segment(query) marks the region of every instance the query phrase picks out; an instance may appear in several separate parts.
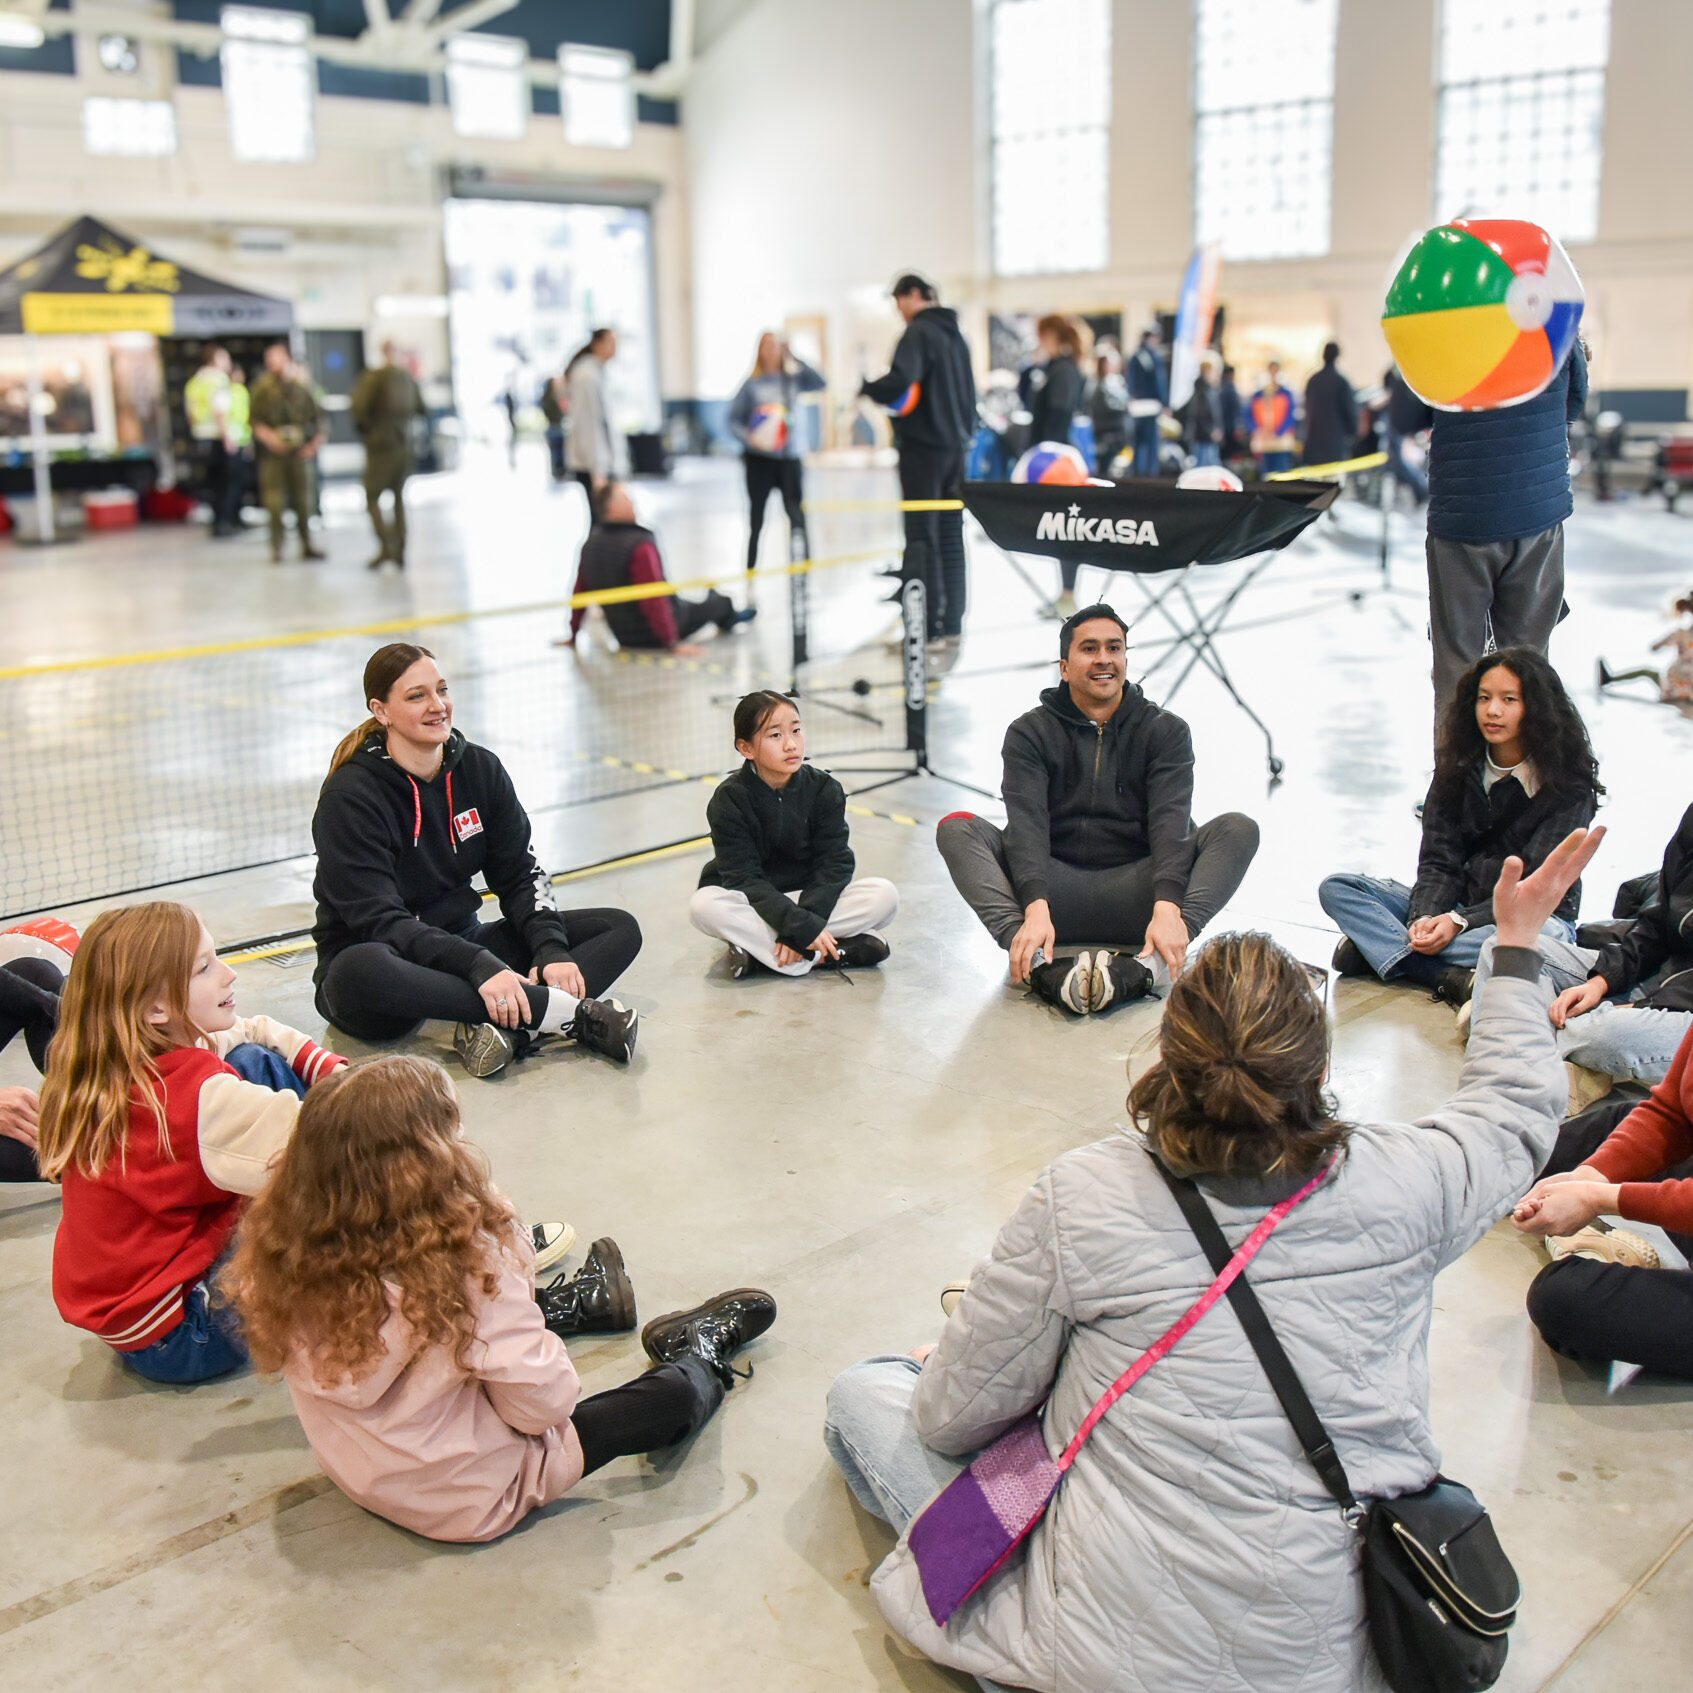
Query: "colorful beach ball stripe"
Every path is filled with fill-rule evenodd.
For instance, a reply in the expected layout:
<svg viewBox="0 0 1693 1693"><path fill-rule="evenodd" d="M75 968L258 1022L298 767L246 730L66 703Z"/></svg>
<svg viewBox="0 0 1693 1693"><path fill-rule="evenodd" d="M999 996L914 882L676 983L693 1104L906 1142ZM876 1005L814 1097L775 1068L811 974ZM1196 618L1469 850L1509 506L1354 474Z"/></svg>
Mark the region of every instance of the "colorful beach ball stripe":
<svg viewBox="0 0 1693 1693"><path fill-rule="evenodd" d="M1561 243L1539 226L1519 220L1457 220L1426 232L1413 247L1389 288L1382 319L1384 333L1405 381L1429 404L1447 410L1482 410L1522 403L1542 391L1559 371L1576 337L1584 300L1581 282Z"/></svg>

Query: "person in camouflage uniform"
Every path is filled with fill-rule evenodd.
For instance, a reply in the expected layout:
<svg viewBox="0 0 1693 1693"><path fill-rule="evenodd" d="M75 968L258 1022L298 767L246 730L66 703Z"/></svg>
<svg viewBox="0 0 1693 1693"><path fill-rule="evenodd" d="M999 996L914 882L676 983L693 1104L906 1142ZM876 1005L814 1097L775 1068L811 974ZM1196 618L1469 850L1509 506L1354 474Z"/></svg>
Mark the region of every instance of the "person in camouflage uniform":
<svg viewBox="0 0 1693 1693"><path fill-rule="evenodd" d="M364 483L368 510L380 549L368 566L374 571L389 561L404 569L407 528L402 489L411 468L411 420L427 414L417 382L399 362L393 341L382 344L383 364L363 371L351 395L351 411L366 448ZM385 521L382 506L383 491L392 494L393 516Z"/></svg>
<svg viewBox="0 0 1693 1693"><path fill-rule="evenodd" d="M303 559L316 560L326 556L312 542L309 524L311 494L309 468L327 435L327 422L311 390L289 374L289 347L278 341L265 350L265 373L253 386L250 398L251 428L261 450L259 465L260 494L269 516L272 561L281 561L284 533L283 506L293 507Z"/></svg>

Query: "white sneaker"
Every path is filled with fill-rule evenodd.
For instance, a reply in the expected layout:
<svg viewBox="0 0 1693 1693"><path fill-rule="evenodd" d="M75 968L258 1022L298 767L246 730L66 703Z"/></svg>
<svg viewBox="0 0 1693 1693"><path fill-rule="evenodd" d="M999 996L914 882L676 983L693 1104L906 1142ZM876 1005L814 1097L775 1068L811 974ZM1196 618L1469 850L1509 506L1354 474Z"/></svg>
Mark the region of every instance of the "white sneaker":
<svg viewBox="0 0 1693 1693"><path fill-rule="evenodd" d="M943 1288L940 1302L944 1316L949 1319L958 1307L967 1289L967 1283L952 1283Z"/></svg>
<svg viewBox="0 0 1693 1693"><path fill-rule="evenodd" d="M533 1273L536 1278L564 1260L571 1250L577 1237L575 1227L563 1222L550 1221L531 1224L529 1231L535 1254Z"/></svg>
<svg viewBox="0 0 1693 1693"><path fill-rule="evenodd" d="M515 1044L510 1034L496 1025L485 1023L477 1024L459 1023L455 1030L453 1045L469 1075L483 1079L496 1075L508 1065L515 1055Z"/></svg>
<svg viewBox="0 0 1693 1693"><path fill-rule="evenodd" d="M1630 1267L1656 1269L1660 1267L1659 1253L1646 1239L1633 1231L1589 1225L1568 1237L1546 1237L1547 1251L1554 1262L1570 1256L1581 1256Z"/></svg>

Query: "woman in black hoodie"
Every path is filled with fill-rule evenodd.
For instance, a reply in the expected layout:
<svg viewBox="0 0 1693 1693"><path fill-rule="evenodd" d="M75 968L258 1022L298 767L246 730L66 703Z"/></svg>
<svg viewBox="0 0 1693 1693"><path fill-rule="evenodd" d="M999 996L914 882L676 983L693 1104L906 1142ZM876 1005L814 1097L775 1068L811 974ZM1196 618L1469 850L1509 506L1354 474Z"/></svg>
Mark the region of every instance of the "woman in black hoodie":
<svg viewBox="0 0 1693 1693"><path fill-rule="evenodd" d="M370 718L338 745L312 821L317 854L316 1003L320 1014L344 1032L367 1041L395 1040L429 1018L456 1022L455 1045L472 1075L492 1076L541 1032L559 1034L604 1055L626 1062L635 1047L639 1015L602 995L639 952L642 937L634 917L615 908L560 912L533 853L528 820L500 759L453 729L449 687L427 648L397 642L375 652L364 671ZM484 925L473 878L480 872L501 906L502 920Z"/></svg>
<svg viewBox="0 0 1693 1693"><path fill-rule="evenodd" d="M1435 772L1424 804L1422 844L1415 887L1359 874L1331 874L1319 887L1320 904L1344 933L1332 963L1344 975L1368 975L1426 985L1455 1006L1468 1001L1480 948L1494 933L1492 891L1506 857L1517 856L1531 875L1561 839L1592 821L1603 788L1584 724L1555 670L1537 651L1518 647L1495 652L1476 662L1461 678L1441 720ZM1570 889L1544 933L1571 943L1580 903L1580 883Z"/></svg>
<svg viewBox="0 0 1693 1693"><path fill-rule="evenodd" d="M759 964L784 975L804 975L822 961L841 966L877 966L891 950L880 933L898 912L898 891L883 878L853 878L854 862L845 817L845 793L837 779L804 761L804 737L793 701L783 694L763 689L739 700L734 715L735 746L745 763L714 790L707 812L714 849L690 905L690 919L701 932L729 943L730 974L740 980Z"/></svg>

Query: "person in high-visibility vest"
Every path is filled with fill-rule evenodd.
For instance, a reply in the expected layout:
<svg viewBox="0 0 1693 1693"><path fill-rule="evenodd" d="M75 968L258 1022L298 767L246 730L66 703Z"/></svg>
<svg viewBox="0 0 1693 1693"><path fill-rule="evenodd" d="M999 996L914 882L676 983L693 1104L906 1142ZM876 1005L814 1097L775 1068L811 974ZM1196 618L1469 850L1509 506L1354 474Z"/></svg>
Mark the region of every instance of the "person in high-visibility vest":
<svg viewBox="0 0 1693 1693"><path fill-rule="evenodd" d="M230 465L232 486L231 501L232 520L237 530L248 527L243 515L245 505L258 503L250 409L250 394L244 367L236 363L231 369L229 431L232 444Z"/></svg>
<svg viewBox="0 0 1693 1693"><path fill-rule="evenodd" d="M233 502L239 493L232 462L231 411L230 355L224 347L213 343L204 349L201 366L185 385L184 402L203 487L203 496L212 509L212 536L219 538L232 534L236 528Z"/></svg>

